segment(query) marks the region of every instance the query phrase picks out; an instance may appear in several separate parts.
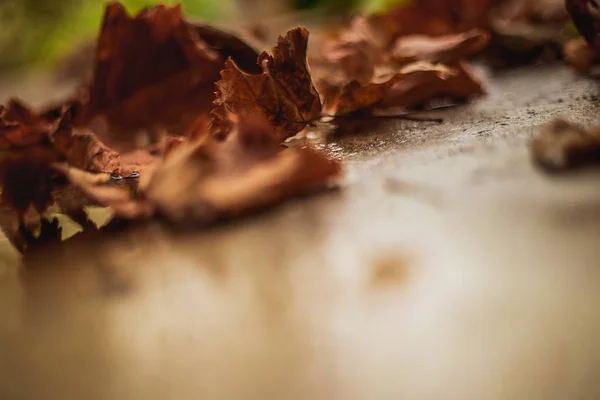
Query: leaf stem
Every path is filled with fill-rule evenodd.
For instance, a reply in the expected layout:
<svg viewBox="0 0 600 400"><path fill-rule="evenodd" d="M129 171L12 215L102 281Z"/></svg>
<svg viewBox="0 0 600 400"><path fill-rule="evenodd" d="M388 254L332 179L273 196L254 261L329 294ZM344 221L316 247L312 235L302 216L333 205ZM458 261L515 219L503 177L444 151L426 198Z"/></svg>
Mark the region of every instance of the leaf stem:
<svg viewBox="0 0 600 400"><path fill-rule="evenodd" d="M387 115L367 115L369 116L348 114L344 115L326 114L321 114L321 118L326 117L336 118L353 119L367 119L365 120L374 119L397 119L410 121L423 122L431 122L435 123L440 124L444 122L443 118L420 117L416 116L412 116L407 114Z"/></svg>

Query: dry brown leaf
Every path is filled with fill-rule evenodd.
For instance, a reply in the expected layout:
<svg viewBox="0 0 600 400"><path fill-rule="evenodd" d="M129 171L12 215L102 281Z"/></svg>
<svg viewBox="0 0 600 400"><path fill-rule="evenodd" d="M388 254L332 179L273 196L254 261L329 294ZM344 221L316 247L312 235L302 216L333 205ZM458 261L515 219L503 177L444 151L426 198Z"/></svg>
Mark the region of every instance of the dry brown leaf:
<svg viewBox="0 0 600 400"><path fill-rule="evenodd" d="M244 40L240 37L228 32L216 28L210 25L201 23L193 23L194 29L201 39L214 51L218 52L223 62L230 58L234 60L239 67L248 72L261 73L261 68L256 62L258 54L254 47L261 48L263 44L257 44L252 42L253 38L247 35L243 35ZM252 43L252 47L247 43Z"/></svg>
<svg viewBox="0 0 600 400"><path fill-rule="evenodd" d="M96 133L89 128L78 127L73 124L70 112L65 112L59 128L52 137L54 146L71 166L95 173L111 173L119 175L128 176L134 173L140 173L151 165L162 155L163 143L179 141L183 138L165 136L159 144L154 146L142 146L138 144L131 149L120 153L105 144ZM100 128L96 131L105 132L105 127ZM106 132L101 137L107 137ZM137 149L137 145L144 147Z"/></svg>
<svg viewBox="0 0 600 400"><path fill-rule="evenodd" d="M35 114L29 107L15 99L9 101L7 108L0 106L0 150L6 150L29 147L49 142L49 137L57 127L59 116L54 117Z"/></svg>
<svg viewBox="0 0 600 400"><path fill-rule="evenodd" d="M21 222L13 226L5 225L0 226L0 228L6 237L17 250L25 256L29 252L35 251L45 247L60 245L62 238L62 230L58 218L49 219L42 217L35 226L39 232L36 236L33 231L33 226L30 227Z"/></svg>
<svg viewBox="0 0 600 400"><path fill-rule="evenodd" d="M568 18L564 0L505 0L490 13L489 28L494 32L494 47L498 53L495 62L506 65L530 61L535 57L539 56L541 49L548 49L554 53L554 49L564 41L564 28Z"/></svg>
<svg viewBox="0 0 600 400"><path fill-rule="evenodd" d="M518 24L524 23L534 25L542 26L548 24L553 24L562 25L568 19L568 14L565 8L565 0L505 0L498 3L498 6L494 8L493 12L490 16L490 23L493 25L496 20L508 21L508 25L512 21Z"/></svg>
<svg viewBox="0 0 600 400"><path fill-rule="evenodd" d="M2 188L0 199L3 205L7 206L15 211L21 221L25 214L32 208L39 213L43 212L54 202L53 193L56 183L57 174L51 167L52 162L58 162L58 156L54 149L42 147L32 147L21 150L16 150L4 156L0 161L0 184Z"/></svg>
<svg viewBox="0 0 600 400"><path fill-rule="evenodd" d="M22 136L12 136L7 151L0 161L0 184L2 188L2 203L15 211L19 219L23 222L25 214L32 210L42 213L54 202L54 192L62 183L57 179L58 175L50 164L66 160L84 169L119 171L118 154L107 148L92 134L74 129L71 115L73 111L70 107L64 106L39 114L14 99L4 113L5 121L9 120L14 128L11 132L18 132Z"/></svg>
<svg viewBox="0 0 600 400"><path fill-rule="evenodd" d="M156 213L178 224L205 224L277 203L289 197L321 187L341 174L341 166L318 151L308 148L282 150L279 137L268 122L257 122L252 117L238 122L233 118L235 126L230 135L222 143L206 135L196 142L183 144L173 150L161 164L155 166L152 173L144 176L139 186L140 193L138 197L124 187L106 186L93 175L86 172L64 167L58 167L70 181L98 203L112 207L118 217L129 219L147 218Z"/></svg>
<svg viewBox="0 0 600 400"><path fill-rule="evenodd" d="M373 108L408 107L423 105L439 97L461 100L484 93L481 84L464 60L482 50L488 45L490 38L487 32L477 29L457 34L439 35L441 31L436 36L416 35L403 36L397 39L390 50L386 50L386 42L376 36L376 32L382 28L376 24L382 22L375 16L370 21L360 18L355 19L352 26L330 44L329 53L320 58L317 85L323 101L326 114L339 116ZM419 4L413 4L391 12L410 15L424 11ZM455 3L449 8L441 2L424 1L434 5L432 12L447 13L460 5ZM476 4L486 4L486 9L492 4L483 0ZM449 27L447 32L455 32Z"/></svg>
<svg viewBox="0 0 600 400"><path fill-rule="evenodd" d="M466 62L460 62L446 68L451 72L446 75L430 74L418 74L419 70L415 69L413 74L408 74L406 78L395 83L385 94L377 106L381 108L400 107L407 107L407 108L424 105L435 99L450 99L454 101L463 101L486 93L479 79ZM413 64L415 68L419 64ZM404 68L408 68L412 65L410 65Z"/></svg>
<svg viewBox="0 0 600 400"><path fill-rule="evenodd" d="M268 123L251 117L236 122L234 129L223 143L214 142L210 138L191 146L183 147L172 154L161 167L157 168L148 185L142 188L147 199L156 206L160 213L170 219L183 223L189 219L202 223L208 223L222 218L234 216L279 202L283 199L321 187L341 173L340 164L311 148L281 149L279 136Z"/></svg>
<svg viewBox="0 0 600 400"><path fill-rule="evenodd" d="M490 38L489 33L476 29L470 31L458 34L434 37L423 35L410 35L399 38L396 42L391 52L391 55L394 61L401 64L408 64L417 61L425 61L433 63L453 64L459 61L470 57L482 51L489 43Z"/></svg>
<svg viewBox="0 0 600 400"><path fill-rule="evenodd" d="M63 174L73 186L77 188L82 192L93 202L99 205L111 207L119 218L130 219L146 219L153 215L154 211L150 205L137 197L128 186L112 183L109 174L98 174L92 173L71 167L67 164L54 164L53 168Z"/></svg>
<svg viewBox="0 0 600 400"><path fill-rule="evenodd" d="M321 51L323 60L333 72L331 75L336 76L344 82L356 81L362 84L366 84L370 82L375 72L375 68L381 61L383 54L383 44L379 43L376 33L367 20L363 17L357 17L352 22L349 28L343 31L336 39L327 41L323 46Z"/></svg>
<svg viewBox="0 0 600 400"><path fill-rule="evenodd" d="M388 43L392 43L399 37L404 35L419 34L435 36L454 34L477 28L487 27L488 16L494 5L502 2L504 0L416 0L407 5L403 5L373 16L370 19L371 23L379 28L381 35L387 38Z"/></svg>
<svg viewBox="0 0 600 400"><path fill-rule="evenodd" d="M558 172L565 171L591 164L600 164L600 127L594 127L587 128L577 124L563 120L558 119L543 126L540 130L539 134L530 141L530 151L533 161L539 166L550 172Z"/></svg>
<svg viewBox="0 0 600 400"><path fill-rule="evenodd" d="M144 130L159 131L166 129L172 134L183 134L199 113L212 109L213 85L219 78L219 72L223 67L226 56L233 56L246 66L250 53L254 61L257 54L251 48L215 29L194 26L183 20L181 6L160 5L142 11L134 17L128 15L122 5L111 2L107 7L97 47L94 79L89 91L89 99L79 122L85 126L97 115L106 118L111 132L118 137ZM113 138L101 137L108 145L113 146ZM204 40L199 36L199 32L206 34L208 41Z"/></svg>
<svg viewBox="0 0 600 400"><path fill-rule="evenodd" d="M324 95L325 109L328 114L345 115L361 110L373 108L410 107L424 104L438 97L449 97L455 99L463 99L483 93L483 87L470 71L467 66L459 63L452 67L424 62L417 62L403 67L400 71L392 74L388 73L377 78L372 82L366 85L361 85L357 82L351 82L340 89L334 88L328 88L326 82L321 82Z"/></svg>
<svg viewBox="0 0 600 400"><path fill-rule="evenodd" d="M71 112L67 110L64 114L56 132L51 137L54 147L62 154L69 164L77 168L92 172L121 173L120 155L100 141L96 135L88 129L78 128L74 127Z"/></svg>
<svg viewBox="0 0 600 400"><path fill-rule="evenodd" d="M125 153L121 157L118 152L104 144L96 134L91 129L75 126L73 115L77 113L79 105L76 103L55 107L38 114L16 100L12 100L2 113L0 127L0 132L9 133L0 137L0 142L6 146L0 150L9 150L19 157L23 153L16 150L44 147L46 153L55 152L54 159L69 162L72 166L93 172L103 172L128 175L135 171L140 171L155 161L156 155L161 155L159 150L154 156L145 150L137 150Z"/></svg>
<svg viewBox="0 0 600 400"><path fill-rule="evenodd" d="M308 122L312 121L320 116L321 108L320 98L314 87L307 62L307 48L309 32L304 28L295 28L279 39L277 45L272 51L272 56L265 52L260 55L257 62L262 68L262 74L252 74L241 71L233 60L228 60L221 74L222 79L217 83L217 94L213 115L212 132L218 136L225 136L232 128L232 124L227 117L231 114L255 115L259 118L265 118L271 123L281 141L296 134L304 128Z"/></svg>

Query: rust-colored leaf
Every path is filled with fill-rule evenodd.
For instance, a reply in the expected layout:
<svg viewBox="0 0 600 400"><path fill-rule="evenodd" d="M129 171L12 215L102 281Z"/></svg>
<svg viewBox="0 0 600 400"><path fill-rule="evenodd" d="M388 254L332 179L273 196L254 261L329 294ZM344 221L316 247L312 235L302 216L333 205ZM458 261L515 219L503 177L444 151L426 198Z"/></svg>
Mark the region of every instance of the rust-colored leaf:
<svg viewBox="0 0 600 400"><path fill-rule="evenodd" d="M112 134L121 137L144 130L154 131L166 129L172 134L183 134L199 113L211 111L213 96L213 85L218 79L227 56L234 56L247 66L250 53L254 59L258 54L241 41L216 29L210 29L206 26L198 28L185 21L182 16L181 6L170 6L160 5L142 11L135 16L129 16L122 5L112 2L107 7L96 51L96 64L94 78L89 90L89 98L79 122L85 125L98 116L106 118ZM103 138L112 147L114 138ZM207 35L207 41L200 37L199 32Z"/></svg>
<svg viewBox="0 0 600 400"><path fill-rule="evenodd" d="M107 186L93 175L82 171L60 167L70 181L99 203L112 207L118 217L131 219L146 218L156 213L178 224L207 224L224 218L236 216L260 208L275 204L289 197L322 187L328 182L341 174L340 163L329 159L323 154L311 148L294 148L282 150L279 136L268 122L252 117L238 121L236 117L230 117L235 126L224 141L217 141L208 135L195 142L183 144L174 149L163 162L155 166L152 173L145 176L140 183L138 196L123 187Z"/></svg>
<svg viewBox="0 0 600 400"><path fill-rule="evenodd" d="M32 208L39 213L43 212L54 202L53 191L55 187L57 174L51 167L52 163L58 161L58 156L54 149L42 147L33 147L22 150L14 151L3 157L0 162L0 185L2 189L0 197L2 204L9 207L15 211L19 219L23 219L24 215Z"/></svg>
<svg viewBox="0 0 600 400"><path fill-rule="evenodd" d="M142 189L147 199L166 217L184 223L188 218L202 224L226 217L236 216L245 212L277 203L286 198L320 187L341 173L340 164L309 148L282 149L279 143L279 136L267 122L251 117L235 122L234 128L225 141L221 143L206 139L191 146L183 147L172 154L161 167L157 168L150 182Z"/></svg>
<svg viewBox="0 0 600 400"><path fill-rule="evenodd" d="M120 155L100 141L94 133L87 129L74 127L70 111L66 112L62 118L57 130L52 136L52 142L55 147L65 158L74 167L93 172L121 173Z"/></svg>
<svg viewBox="0 0 600 400"><path fill-rule="evenodd" d="M402 64L406 64L418 61L426 61L432 63L454 64L459 61L470 57L482 51L489 43L490 38L489 33L476 29L470 31L458 34L435 37L423 35L410 35L401 37L397 40L391 53L392 58L398 63Z"/></svg>
<svg viewBox="0 0 600 400"><path fill-rule="evenodd" d="M336 38L325 43L321 51L323 60L334 72L333 76L345 82L356 81L362 84L366 84L370 82L374 75L376 66L379 64L383 56L383 45L378 39L376 33L365 17L356 17L352 22L349 28L345 30Z"/></svg>
<svg viewBox="0 0 600 400"><path fill-rule="evenodd" d="M92 173L71 167L67 164L60 164L58 163L53 165L54 170L61 172L68 179L70 183L81 191L94 203L104 206L109 206L114 210L116 217L127 219L144 219L150 217L154 212L153 208L146 202L138 198L129 186L112 183L109 174L98 174Z"/></svg>
<svg viewBox="0 0 600 400"><path fill-rule="evenodd" d="M565 40L565 26L568 20L568 13L566 12L564 0L505 0L489 14L489 28L494 32L494 63L503 66L507 66L530 62L539 56L540 52L544 49L552 51Z"/></svg>
<svg viewBox="0 0 600 400"><path fill-rule="evenodd" d="M24 148L49 142L49 137L57 127L59 116L54 117L39 115L35 113L25 105L16 99L13 99L9 102L7 107L0 106L0 150L6 150Z"/></svg>
<svg viewBox="0 0 600 400"><path fill-rule="evenodd" d="M348 84L339 89L327 87L327 83L322 81L326 112L330 114L345 115L361 110L377 107L383 108L396 107L410 107L424 104L436 98L443 97L449 97L455 99L463 99L475 95L484 93L481 85L471 73L466 65L458 64L453 67L448 67L441 64L433 64L425 62L417 62L404 67L398 72L388 72L376 77L373 81L366 85L362 85L355 81Z"/></svg>
<svg viewBox="0 0 600 400"><path fill-rule="evenodd" d="M237 114L252 115L269 120L281 141L294 135L304 128L308 122L319 117L321 110L320 98L314 87L307 62L308 29L297 28L288 32L285 37L280 37L276 46L272 51L273 55L263 52L258 58L257 62L262 68L262 74L251 74L240 70L233 60L228 60L221 74L222 79L217 83L217 95L213 115L212 132L218 136L225 136L232 128L232 123L227 119L230 113Z"/></svg>
<svg viewBox="0 0 600 400"><path fill-rule="evenodd" d="M403 5L373 16L370 19L371 23L379 28L380 34L388 39L388 43L392 43L399 37L404 35L419 34L437 36L452 34L463 32L476 28L482 28L487 26L488 16L493 7L503 0L412 0L409 5Z"/></svg>

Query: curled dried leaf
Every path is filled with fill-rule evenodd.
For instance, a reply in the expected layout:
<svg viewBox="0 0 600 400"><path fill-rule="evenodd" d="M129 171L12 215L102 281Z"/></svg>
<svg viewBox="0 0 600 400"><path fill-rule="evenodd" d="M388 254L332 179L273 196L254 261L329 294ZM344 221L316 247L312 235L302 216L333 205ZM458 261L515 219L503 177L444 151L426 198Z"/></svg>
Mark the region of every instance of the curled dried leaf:
<svg viewBox="0 0 600 400"><path fill-rule="evenodd" d="M472 56L480 52L489 44L490 38L489 33L476 29L470 31L458 34L434 37L423 35L410 35L399 38L396 42L391 54L392 58L397 62L401 64L406 64L418 61L425 61L433 63L453 64L459 61Z"/></svg>
<svg viewBox="0 0 600 400"><path fill-rule="evenodd" d="M344 86L340 89L334 88L328 88L326 82L322 82L326 112L335 115L346 115L357 111L376 107L380 108L397 107L410 107L424 104L436 98L443 97L462 99L484 93L481 85L465 64L458 64L453 67L448 67L441 64L433 64L425 62L417 62L403 67L399 72L383 74L367 85L362 85L355 81Z"/></svg>
<svg viewBox="0 0 600 400"><path fill-rule="evenodd" d="M542 54L555 54L558 47L564 41L565 25L569 19L565 7L564 0L503 0L490 14L489 28L494 32L494 47L493 62L501 66L508 66L523 63L528 63L537 58Z"/></svg>
<svg viewBox="0 0 600 400"><path fill-rule="evenodd" d="M37 114L18 100L13 99L9 102L7 107L0 107L0 150L6 150L22 148L43 144L49 142L49 137L56 129L60 115L55 116L51 115L47 116Z"/></svg>
<svg viewBox="0 0 600 400"><path fill-rule="evenodd" d="M21 221L25 214L32 208L39 213L44 212L54 201L53 191L57 183L57 173L51 168L52 163L58 161L58 154L52 149L41 147L34 147L12 152L4 156L0 161L0 185L2 189L0 197L2 204L14 210Z"/></svg>
<svg viewBox="0 0 600 400"><path fill-rule="evenodd" d="M374 29L364 17L357 17L352 22L349 28L345 30L334 40L327 41L323 46L322 52L323 61L335 69L336 77L344 82L356 81L362 84L367 84L373 77L376 65L380 63L383 55L383 44L379 42L377 35Z"/></svg>
<svg viewBox="0 0 600 400"><path fill-rule="evenodd" d="M282 150L279 137L269 123L255 117L243 118L231 117L235 126L230 135L223 141L217 141L209 136L203 136L199 141L183 143L177 147L140 182L138 195L125 188L108 185L90 173L63 166L57 166L70 181L96 202L113 208L117 217L129 219L148 218L156 213L169 220L179 224L208 224L220 219L234 216L277 203L289 197L321 187L340 175L342 166L318 151L308 148Z"/></svg>
<svg viewBox="0 0 600 400"><path fill-rule="evenodd" d="M121 173L120 155L116 152L108 147L91 131L86 129L74 127L72 118L70 112L66 112L63 116L57 130L52 136L53 145L65 158L74 167L93 172Z"/></svg>
<svg viewBox="0 0 600 400"><path fill-rule="evenodd" d="M215 142L208 138L193 145L180 148L156 171L148 185L143 188L145 195L161 214L172 220L184 223L188 219L200 224L239 215L255 209L278 203L286 198L321 187L341 173L340 163L329 159L323 154L310 148L282 149L279 143L279 136L267 122L255 117L246 117L234 122L234 129L224 142Z"/></svg>
<svg viewBox="0 0 600 400"><path fill-rule="evenodd" d="M146 9L134 16L128 15L123 6L117 3L112 3L107 6L97 46L94 78L89 90L89 97L79 121L80 124L88 124L94 117L103 116L107 120L111 133L122 139L141 130L157 130L166 129L172 134L183 134L200 112L208 113L212 107L213 93L213 84L219 79L226 57L233 56L244 65L249 65L248 59L256 59L257 53L238 39L219 30L205 26L194 26L183 19L181 7L160 5ZM107 138L103 138L110 146L114 145ZM205 41L199 33L206 35Z"/></svg>
<svg viewBox="0 0 600 400"><path fill-rule="evenodd" d="M307 62L308 29L296 28L279 38L277 46L272 49L273 56L263 52L258 58L257 62L262 68L262 74L251 74L240 70L233 60L228 60L221 74L221 79L217 84L217 95L213 112L212 132L218 136L226 136L231 130L233 125L227 117L231 114L253 115L268 120L279 137L281 141L296 134L305 127L307 123L319 117L321 110L320 98L314 87Z"/></svg>
<svg viewBox="0 0 600 400"><path fill-rule="evenodd" d="M115 184L111 182L110 175L106 174L96 174L81 170L71 167L67 164L53 164L53 168L64 175L72 185L82 192L93 202L100 205L112 207L117 217L127 219L145 219L151 216L154 211L150 205L137 197L128 186Z"/></svg>
<svg viewBox="0 0 600 400"><path fill-rule="evenodd" d="M464 62L460 62L449 67L445 67L450 72L444 75L428 73L420 74L418 69L414 70L413 74L407 75L406 78L395 83L376 106L382 108L400 107L407 108L424 105L436 99L449 99L453 101L462 101L485 94L485 91L480 80L468 64ZM413 64L415 67L420 64Z"/></svg>
<svg viewBox="0 0 600 400"><path fill-rule="evenodd" d="M379 14L374 15L369 19L373 25L379 27L380 33L388 39L388 43L392 43L399 37L404 35L419 34L437 36L459 33L476 28L484 28L487 24L488 16L493 6L503 0L419 0L412 1L407 5L402 5Z"/></svg>
<svg viewBox="0 0 600 400"><path fill-rule="evenodd" d="M223 62L230 58L234 60L238 66L248 72L261 73L261 68L256 62L258 55L257 51L247 43L238 37L231 33L221 30L209 25L200 23L193 24L194 29L201 39L214 51L218 52Z"/></svg>

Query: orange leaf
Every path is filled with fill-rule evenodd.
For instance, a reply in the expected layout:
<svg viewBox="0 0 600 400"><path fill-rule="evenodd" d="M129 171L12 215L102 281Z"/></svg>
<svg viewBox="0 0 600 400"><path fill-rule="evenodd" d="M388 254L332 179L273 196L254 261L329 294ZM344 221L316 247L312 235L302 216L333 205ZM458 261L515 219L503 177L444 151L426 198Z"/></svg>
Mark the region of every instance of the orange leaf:
<svg viewBox="0 0 600 400"><path fill-rule="evenodd" d="M379 28L382 35L388 39L388 43L392 43L399 37L404 35L419 34L435 36L445 35L463 32L475 28L482 28L487 26L489 14L493 6L504 0L413 0L409 5L396 7L383 13L377 14L370 18L371 23Z"/></svg>
<svg viewBox="0 0 600 400"><path fill-rule="evenodd" d="M51 167L51 163L58 161L58 156L54 150L42 147L33 147L22 150L14 151L3 157L0 163L0 185L2 189L0 199L3 204L14 209L21 221L26 213L32 206L39 214L43 212L54 202L53 191L56 183L55 179L57 174Z"/></svg>
<svg viewBox="0 0 600 400"><path fill-rule="evenodd" d="M322 51L324 61L330 65L331 69L335 69L335 74L347 82L355 80L361 84L365 84L369 83L375 72L376 65L381 61L383 52L382 45L378 40L376 33L364 17L357 17L352 22L349 28L345 30L334 40L329 41L324 44Z"/></svg>
<svg viewBox="0 0 600 400"><path fill-rule="evenodd" d="M81 170L71 167L66 164L53 164L55 170L61 172L69 181L73 185L86 195L92 201L97 204L105 206L110 206L118 217L129 219L140 219L147 218L153 214L153 209L146 203L136 198L129 188L124 185L116 185L110 183L110 176L106 174L96 174Z"/></svg>
<svg viewBox="0 0 600 400"><path fill-rule="evenodd" d="M307 62L308 29L298 27L288 32L286 36L279 38L277 46L272 49L272 56L264 52L258 57L257 63L262 67L262 74L252 74L241 71L233 60L228 60L221 74L222 79L217 84L217 97L214 103L216 107L212 114L213 118L212 129L214 134L224 136L232 129L232 123L228 119L229 113L251 115L267 119L271 124L281 141L296 134L305 127L307 123L320 116L321 108L320 98L314 87Z"/></svg>
<svg viewBox="0 0 600 400"><path fill-rule="evenodd" d="M121 173L120 157L118 153L108 147L98 139L96 135L88 129L74 128L70 110L64 114L57 130L52 136L52 140L55 147L65 158L72 166L92 172Z"/></svg>
<svg viewBox="0 0 600 400"><path fill-rule="evenodd" d="M323 89L326 112L337 115L345 115L361 110L377 107L383 108L390 107L410 107L424 104L438 97L450 97L460 99L484 93L480 84L469 71L465 65L458 64L454 67L447 67L441 64L433 64L425 62L417 62L403 67L399 72L382 74L365 86L355 81L349 83L338 89L327 86L327 82L320 82Z"/></svg>
<svg viewBox="0 0 600 400"><path fill-rule="evenodd" d="M446 68L451 72L447 75L443 75L428 73L427 70L421 71L418 63L412 64L415 69L410 73L406 70L412 65L409 65L404 69L407 73L406 78L399 81L394 84L377 105L382 108L395 107L412 107L426 104L434 99L447 98L459 101L465 100L475 96L483 95L485 92L480 81L473 72L468 64L463 61Z"/></svg>
<svg viewBox="0 0 600 400"><path fill-rule="evenodd" d="M181 6L170 6L160 5L142 11L135 16L129 16L122 5L111 2L107 7L97 46L94 78L89 90L89 98L79 123L85 125L98 115L106 118L113 138L104 138L111 147L120 137L122 141L132 141L130 135L141 130L167 130L172 134L183 134L200 112L208 113L212 107L213 85L219 78L226 57L233 56L246 66L249 58L256 59L257 53L240 40L219 30L204 26L196 27L185 21L182 16ZM206 34L207 40L200 37L199 33Z"/></svg>
<svg viewBox="0 0 600 400"><path fill-rule="evenodd" d="M444 63L442 64L454 63L462 59L470 57L478 53L486 47L489 43L490 35L483 31L475 29L461 34L449 35L435 37L423 35L411 35L400 37L396 42L391 54L392 58L397 62L401 64L406 64L417 61L425 61L433 63Z"/></svg>
<svg viewBox="0 0 600 400"><path fill-rule="evenodd" d="M57 127L58 118L53 118L42 116L36 114L26 106L16 99L12 99L9 103L7 108L0 106L0 150L6 150L29 147L49 142L49 137Z"/></svg>
<svg viewBox="0 0 600 400"><path fill-rule="evenodd" d="M156 213L179 224L207 224L224 218L236 216L260 208L275 204L289 197L320 188L341 174L340 163L329 159L323 154L311 148L296 148L282 150L278 136L269 123L260 119L232 117L233 129L224 141L219 142L208 136L203 136L198 142L181 144L173 150L164 161L154 167L153 172L142 177L139 187L140 192L137 197L124 187L107 186L93 175L83 171L59 167L71 182L99 203L113 208L118 217L129 219L146 218Z"/></svg>

